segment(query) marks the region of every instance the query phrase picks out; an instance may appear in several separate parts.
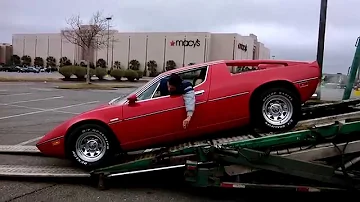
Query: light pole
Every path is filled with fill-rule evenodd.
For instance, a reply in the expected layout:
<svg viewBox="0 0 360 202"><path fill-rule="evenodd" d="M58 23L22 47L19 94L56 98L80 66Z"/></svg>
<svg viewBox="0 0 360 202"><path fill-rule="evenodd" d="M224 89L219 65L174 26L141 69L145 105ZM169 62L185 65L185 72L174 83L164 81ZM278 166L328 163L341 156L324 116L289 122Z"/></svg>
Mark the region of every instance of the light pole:
<svg viewBox="0 0 360 202"><path fill-rule="evenodd" d="M107 36L107 54L106 52L107 57L106 62L106 66L108 66L109 62L108 64L109 58L109 52L108 54L109 50L109 23L112 18L113 17L107 17L106 19L108 22L108 26L107 33L108 31Z"/></svg>
<svg viewBox="0 0 360 202"><path fill-rule="evenodd" d="M317 57L317 61L319 65L321 76L323 73L323 62L324 48L325 36L326 24L327 6L327 0L321 0L320 11L319 29L318 32L318 38ZM321 99L321 82L319 82L318 91L318 99Z"/></svg>

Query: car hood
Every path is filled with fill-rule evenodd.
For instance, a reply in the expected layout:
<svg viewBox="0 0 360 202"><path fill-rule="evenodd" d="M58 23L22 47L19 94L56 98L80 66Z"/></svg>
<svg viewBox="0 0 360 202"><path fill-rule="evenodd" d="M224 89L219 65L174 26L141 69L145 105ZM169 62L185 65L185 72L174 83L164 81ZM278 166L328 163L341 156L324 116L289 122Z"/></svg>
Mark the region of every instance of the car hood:
<svg viewBox="0 0 360 202"><path fill-rule="evenodd" d="M110 120L115 118L122 119L122 105L112 105L105 103L107 104L102 104L97 106L94 108L75 116L69 120L69 124L71 125L84 120L98 120L103 122L107 124L111 121Z"/></svg>

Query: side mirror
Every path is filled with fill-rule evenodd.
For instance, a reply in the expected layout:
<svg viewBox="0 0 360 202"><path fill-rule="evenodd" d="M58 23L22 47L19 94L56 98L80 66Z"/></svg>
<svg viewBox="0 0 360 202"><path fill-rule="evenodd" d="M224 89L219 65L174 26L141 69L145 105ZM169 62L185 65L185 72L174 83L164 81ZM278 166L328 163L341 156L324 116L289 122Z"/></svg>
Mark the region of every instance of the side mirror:
<svg viewBox="0 0 360 202"><path fill-rule="evenodd" d="M134 94L130 96L126 99L129 101L129 104L133 104L137 101L137 97L136 94Z"/></svg>

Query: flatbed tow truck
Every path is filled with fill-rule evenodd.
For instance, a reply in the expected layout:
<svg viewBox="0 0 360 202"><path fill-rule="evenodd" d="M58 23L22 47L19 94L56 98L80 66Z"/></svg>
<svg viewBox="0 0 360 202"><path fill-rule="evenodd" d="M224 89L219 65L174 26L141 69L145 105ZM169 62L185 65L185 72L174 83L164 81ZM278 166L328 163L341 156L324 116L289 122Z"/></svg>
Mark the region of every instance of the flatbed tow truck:
<svg viewBox="0 0 360 202"><path fill-rule="evenodd" d="M99 189L107 188L107 179L114 177L174 169L183 169L185 181L194 187L252 188L284 190L306 192L339 191L360 191L360 99L349 99L360 60L360 47L356 44L356 51L350 71L350 78L341 101L331 102L312 101L305 103L302 109L303 114L302 119L293 130L279 133L260 133L254 130L240 130L227 134L218 135L214 138L187 142L167 147L148 149L123 156L122 161L114 165L88 172L77 168L53 166L0 165L0 177L29 178L88 178L96 180ZM22 146L0 145L0 154L35 155L41 155L40 151L34 146Z"/></svg>

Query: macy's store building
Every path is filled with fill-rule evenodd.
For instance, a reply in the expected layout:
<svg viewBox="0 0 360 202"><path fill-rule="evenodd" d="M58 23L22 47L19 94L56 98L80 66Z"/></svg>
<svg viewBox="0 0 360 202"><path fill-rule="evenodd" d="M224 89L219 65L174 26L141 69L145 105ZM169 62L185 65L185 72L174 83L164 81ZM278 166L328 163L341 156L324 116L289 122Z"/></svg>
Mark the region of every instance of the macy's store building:
<svg viewBox="0 0 360 202"><path fill-rule="evenodd" d="M158 64L157 71L161 72L164 68L168 60L173 60L178 68L191 63L199 63L216 60L247 59L270 59L270 50L264 46L264 44L258 41L256 35L244 36L233 33L184 32L148 32L139 33L119 32L112 29L109 42L109 47L98 50L91 50L91 59L94 63L101 58L108 62L109 66L118 60L123 68L127 68L130 61L134 59L140 61L140 69L144 71L147 61L154 60ZM45 34L17 34L13 35L13 53L20 56L29 55L33 61L35 57L41 57L45 60L49 56L54 57L58 62L61 57L66 57L72 62L78 62L84 59L84 54L80 47L70 43L58 33L53 33Z"/></svg>
<svg viewBox="0 0 360 202"><path fill-rule="evenodd" d="M176 64L178 68L192 63L199 63L216 60L247 59L270 59L270 50L264 46L264 44L258 41L256 35L242 36L238 34L217 34L201 32L179 33L117 33L113 35L114 40L110 41L109 51L105 48L94 52L94 62L101 58L105 60L108 58L108 63L113 65L115 61L119 61L123 67L127 68L128 62L136 58L140 63L140 69L144 69L147 61L154 60L158 63L158 71L162 71L168 60L173 60Z"/></svg>

